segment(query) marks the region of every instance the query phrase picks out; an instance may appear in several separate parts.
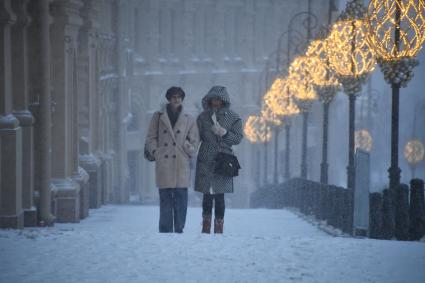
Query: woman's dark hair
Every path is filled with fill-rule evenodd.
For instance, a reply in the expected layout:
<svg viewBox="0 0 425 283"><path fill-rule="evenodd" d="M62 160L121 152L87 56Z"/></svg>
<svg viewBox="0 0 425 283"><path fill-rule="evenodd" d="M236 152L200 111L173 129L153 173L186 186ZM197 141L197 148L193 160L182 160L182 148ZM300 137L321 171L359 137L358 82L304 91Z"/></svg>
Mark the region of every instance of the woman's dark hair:
<svg viewBox="0 0 425 283"><path fill-rule="evenodd" d="M168 89L165 96L166 96L167 100L170 100L173 95L179 95L183 101L185 97L185 93L182 88L174 86Z"/></svg>

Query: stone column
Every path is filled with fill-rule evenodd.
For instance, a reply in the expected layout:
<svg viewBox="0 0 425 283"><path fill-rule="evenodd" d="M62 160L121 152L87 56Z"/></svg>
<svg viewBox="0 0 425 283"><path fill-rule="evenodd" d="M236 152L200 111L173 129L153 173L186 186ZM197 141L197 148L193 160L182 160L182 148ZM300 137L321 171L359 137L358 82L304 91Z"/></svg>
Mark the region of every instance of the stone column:
<svg viewBox="0 0 425 283"><path fill-rule="evenodd" d="M114 149L117 155L116 162L117 181L114 190L114 201L120 203L129 201L129 192L128 187L129 175L127 157L127 127L130 120L130 111L128 102L129 84L129 80L127 75L128 71L128 35L127 22L129 19L125 16L129 8L131 7L127 1L118 0L116 3L117 23L116 29L117 36L116 55L116 67L118 75L118 86L114 101L117 106L117 112L115 118L116 119L113 134L115 141L115 145Z"/></svg>
<svg viewBox="0 0 425 283"><path fill-rule="evenodd" d="M147 38L148 42L147 54L146 56L150 69L156 71L160 69L159 61L160 53L160 11L161 1L155 0L149 0L149 15L148 13L149 20L149 26L150 26Z"/></svg>
<svg viewBox="0 0 425 283"><path fill-rule="evenodd" d="M12 71L11 67L12 63L11 57L12 53L11 48L11 26L16 22L16 16L12 13L10 0L5 0L0 2L0 98L0 154L1 158L0 163L1 175L0 184L0 228L22 228L24 220L22 206L22 132L19 126L19 122L12 113Z"/></svg>
<svg viewBox="0 0 425 283"><path fill-rule="evenodd" d="M27 10L27 6L28 0L17 0L12 2L12 8L17 17L17 22L12 28L12 65L13 103L14 115L18 118L22 131L22 206L24 210L24 223L26 227L37 226L37 214L33 202L34 180L34 154L33 149L34 145L33 128L34 118L32 114L28 109L29 103L28 56L27 28L30 19Z"/></svg>
<svg viewBox="0 0 425 283"><path fill-rule="evenodd" d="M111 132L112 125L111 121L115 119L115 104L111 98L117 87L117 75L112 60L112 54L114 54L116 39L112 34L111 27L102 25L99 27L103 31L98 34L97 41L97 72L98 77L97 86L97 102L96 121L98 131L96 135L95 149L96 153L101 159L102 183L102 204L112 199L113 187L115 182L114 165L115 152L113 150L113 136ZM111 17L110 13L107 14L103 8L100 12L100 18L107 17ZM107 4L113 6L109 3Z"/></svg>
<svg viewBox="0 0 425 283"><path fill-rule="evenodd" d="M28 12L30 13L32 20L27 32L28 46L32 47L27 49L28 59L29 101L29 107L35 118L34 131L34 180L35 202L39 211L40 222L46 225L51 225L54 221L54 216L52 215L51 173L51 112L52 108L50 74L51 76L50 45L50 21L49 8L50 0L28 1Z"/></svg>
<svg viewBox="0 0 425 283"><path fill-rule="evenodd" d="M87 186L82 187L80 192L81 196L80 210L82 219L87 216L89 208L97 208L101 206L102 202L102 185L101 180L100 159L94 154L95 147L97 123L96 117L98 108L97 88L96 47L96 30L98 27L97 21L98 13L96 2L98 1L90 0L85 2L81 12L83 20L83 25L80 30L79 37L78 62L78 85L79 107L79 135L80 151L79 160L80 166L89 174L89 182Z"/></svg>
<svg viewBox="0 0 425 283"><path fill-rule="evenodd" d="M78 222L80 218L80 199L80 187L79 183L83 182L78 166L78 133L76 124L78 121L76 114L78 110L77 98L76 67L77 58L78 30L82 23L82 19L79 16L79 11L83 3L79 0L55 0L52 4L52 10L53 22L51 30L52 35L51 39L52 55L52 72L53 100L54 106L53 115L52 138L52 153L54 157L52 161L52 181L56 188L56 201L55 212L58 222Z"/></svg>

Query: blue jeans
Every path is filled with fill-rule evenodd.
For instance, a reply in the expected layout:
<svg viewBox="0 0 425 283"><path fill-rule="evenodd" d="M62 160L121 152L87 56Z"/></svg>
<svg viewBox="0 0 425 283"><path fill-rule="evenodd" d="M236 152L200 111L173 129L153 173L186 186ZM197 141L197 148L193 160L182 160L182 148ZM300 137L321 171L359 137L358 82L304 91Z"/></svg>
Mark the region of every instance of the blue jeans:
<svg viewBox="0 0 425 283"><path fill-rule="evenodd" d="M159 189L160 201L160 209L159 232L162 233L173 233L173 225L174 227L174 232L178 233L182 233L185 225L186 216L187 212L188 196L188 192L187 188L163 188Z"/></svg>

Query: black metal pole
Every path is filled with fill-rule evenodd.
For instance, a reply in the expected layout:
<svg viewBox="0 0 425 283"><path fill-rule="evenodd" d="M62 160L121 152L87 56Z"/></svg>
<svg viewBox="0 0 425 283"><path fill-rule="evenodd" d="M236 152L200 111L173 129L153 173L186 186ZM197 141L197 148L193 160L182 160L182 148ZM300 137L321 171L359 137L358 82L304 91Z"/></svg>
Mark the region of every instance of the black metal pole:
<svg viewBox="0 0 425 283"><path fill-rule="evenodd" d="M400 84L392 83L392 116L391 123L392 121L391 139L391 165L389 169L388 168L390 183L390 189L395 190L400 183L400 175L401 171L398 165L398 147L399 139L398 141L399 129L399 98ZM394 52L397 54L399 50L400 36L400 30L397 28L395 28L395 39L394 37L396 50ZM400 7L396 4L396 11L395 20L398 26L400 26L400 20L401 14Z"/></svg>
<svg viewBox="0 0 425 283"><path fill-rule="evenodd" d="M356 98L355 94L349 94L349 132L348 155L347 178L347 188L354 189L355 189L355 162L354 158L355 150L355 139L354 135L355 131L355 102Z"/></svg>
<svg viewBox="0 0 425 283"><path fill-rule="evenodd" d="M265 133L264 150L264 169L263 167L264 174L263 176L264 180L264 184L263 184L265 187L268 183L268 143L267 141L268 129L266 126Z"/></svg>
<svg viewBox="0 0 425 283"><path fill-rule="evenodd" d="M355 102L356 98L355 93L350 92L352 93L348 93L349 99L349 132L348 151L348 155L347 178L347 188L355 190L355 163L354 159L355 147L355 135L354 137L355 129ZM351 42L351 54L354 54L355 50L356 34L354 31L353 38ZM351 60L351 70L354 75L355 72L355 65L352 58ZM356 29L355 25L353 20L352 25L353 31L357 30ZM356 82L359 83L361 82Z"/></svg>
<svg viewBox="0 0 425 283"><path fill-rule="evenodd" d="M302 151L301 170L301 178L307 179L307 132L308 120L308 116L309 112L308 111L304 111L303 114L303 119L302 138Z"/></svg>
<svg viewBox="0 0 425 283"><path fill-rule="evenodd" d="M308 120L308 115L309 111L304 111L303 114L303 123L302 144L302 150L301 171L301 178L307 179L307 142ZM311 37L311 20L310 15L307 19L307 40L306 44L308 44ZM308 5L307 10L308 8L308 14L311 15L311 0L308 0Z"/></svg>
<svg viewBox="0 0 425 283"><path fill-rule="evenodd" d="M267 184L267 164L268 160L267 155L267 144L268 143L264 142L264 157L263 174L263 186L266 186Z"/></svg>
<svg viewBox="0 0 425 283"><path fill-rule="evenodd" d="M275 156L274 159L274 169L273 182L276 186L277 185L279 180L278 175L278 152L279 146L278 148L279 138L279 133L280 131L278 127L275 127L274 147L274 152Z"/></svg>
<svg viewBox="0 0 425 283"><path fill-rule="evenodd" d="M257 145L256 147L256 166L255 179L257 187L258 188L260 187L261 169L261 158L260 160L261 154L260 149Z"/></svg>
<svg viewBox="0 0 425 283"><path fill-rule="evenodd" d="M330 103L328 102L324 102L323 104L324 108L323 121L323 132L322 153L321 174L320 181L321 183L326 184L328 183L328 162L327 157L328 159L328 133L329 113L329 107Z"/></svg>
<svg viewBox="0 0 425 283"><path fill-rule="evenodd" d="M290 129L291 127L289 123L288 122L285 126L286 140L286 146L285 155L286 153L285 160L285 179L288 180L289 180L290 176Z"/></svg>
<svg viewBox="0 0 425 283"><path fill-rule="evenodd" d="M391 165L389 169L388 168L390 183L390 189L396 189L400 183L400 175L401 171L398 165L398 145L399 141L398 137L399 133L399 89L400 89L399 85L392 84L392 117L391 122L392 120L391 141Z"/></svg>

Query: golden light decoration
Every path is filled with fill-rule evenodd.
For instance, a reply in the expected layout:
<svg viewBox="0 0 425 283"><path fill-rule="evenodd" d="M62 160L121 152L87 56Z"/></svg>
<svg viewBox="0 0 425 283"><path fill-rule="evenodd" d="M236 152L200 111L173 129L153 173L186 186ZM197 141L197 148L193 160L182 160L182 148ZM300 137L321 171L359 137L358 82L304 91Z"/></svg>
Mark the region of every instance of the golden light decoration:
<svg viewBox="0 0 425 283"><path fill-rule="evenodd" d="M318 57L321 60L326 62L327 56L326 52L327 44L326 40L322 39L318 39L311 41L308 47L306 54L308 57L314 56Z"/></svg>
<svg viewBox="0 0 425 283"><path fill-rule="evenodd" d="M272 132L270 128L264 118L256 116L249 116L246 122L244 127L244 131L245 135L250 142L253 143L261 142L262 143L267 142L271 139L272 133Z"/></svg>
<svg viewBox="0 0 425 283"><path fill-rule="evenodd" d="M374 56L374 51L369 45L366 39L367 35L367 31L365 21L360 19L347 19L337 21L332 27L329 37L327 38L328 56L330 64L335 71L339 76L352 77L359 77L373 71L376 62Z"/></svg>
<svg viewBox="0 0 425 283"><path fill-rule="evenodd" d="M330 86L339 87L339 82L336 76L335 72L330 66L326 51L327 47L327 43L326 39L317 39L312 41L309 46L306 54L308 57L315 58L319 59L321 63L319 67L319 71L312 74L314 84L318 86Z"/></svg>
<svg viewBox="0 0 425 283"><path fill-rule="evenodd" d="M409 163L410 165L414 166L421 162L424 158L425 151L423 143L419 140L415 139L407 142L404 149L404 156Z"/></svg>
<svg viewBox="0 0 425 283"><path fill-rule="evenodd" d="M369 31L369 35L367 39L379 57L385 60L398 60L402 58L412 58L418 53L425 41L425 0L371 0L368 6L366 23Z"/></svg>
<svg viewBox="0 0 425 283"><path fill-rule="evenodd" d="M373 144L373 140L371 135L368 130L364 129L360 130L355 131L355 148L359 148L364 150L368 152L370 152L372 149Z"/></svg>
<svg viewBox="0 0 425 283"><path fill-rule="evenodd" d="M313 84L313 78L312 74L316 72L323 72L324 70L321 66L320 60L319 59L306 56L298 56L291 64L289 68L289 72L288 79L291 82L287 85L289 86L289 90L294 96L296 100L300 100L306 102L315 100L317 97Z"/></svg>
<svg viewBox="0 0 425 283"><path fill-rule="evenodd" d="M261 117L265 119L265 121L270 123L276 126L278 126L282 125L283 122L281 118L272 111L270 107L267 106L267 104L264 104L261 111Z"/></svg>
<svg viewBox="0 0 425 283"><path fill-rule="evenodd" d="M275 115L280 116L285 116L287 117L299 114L299 110L295 103L294 103L290 93L288 85L289 81L284 79L279 78L273 83L271 88L264 97L264 101L265 103Z"/></svg>

